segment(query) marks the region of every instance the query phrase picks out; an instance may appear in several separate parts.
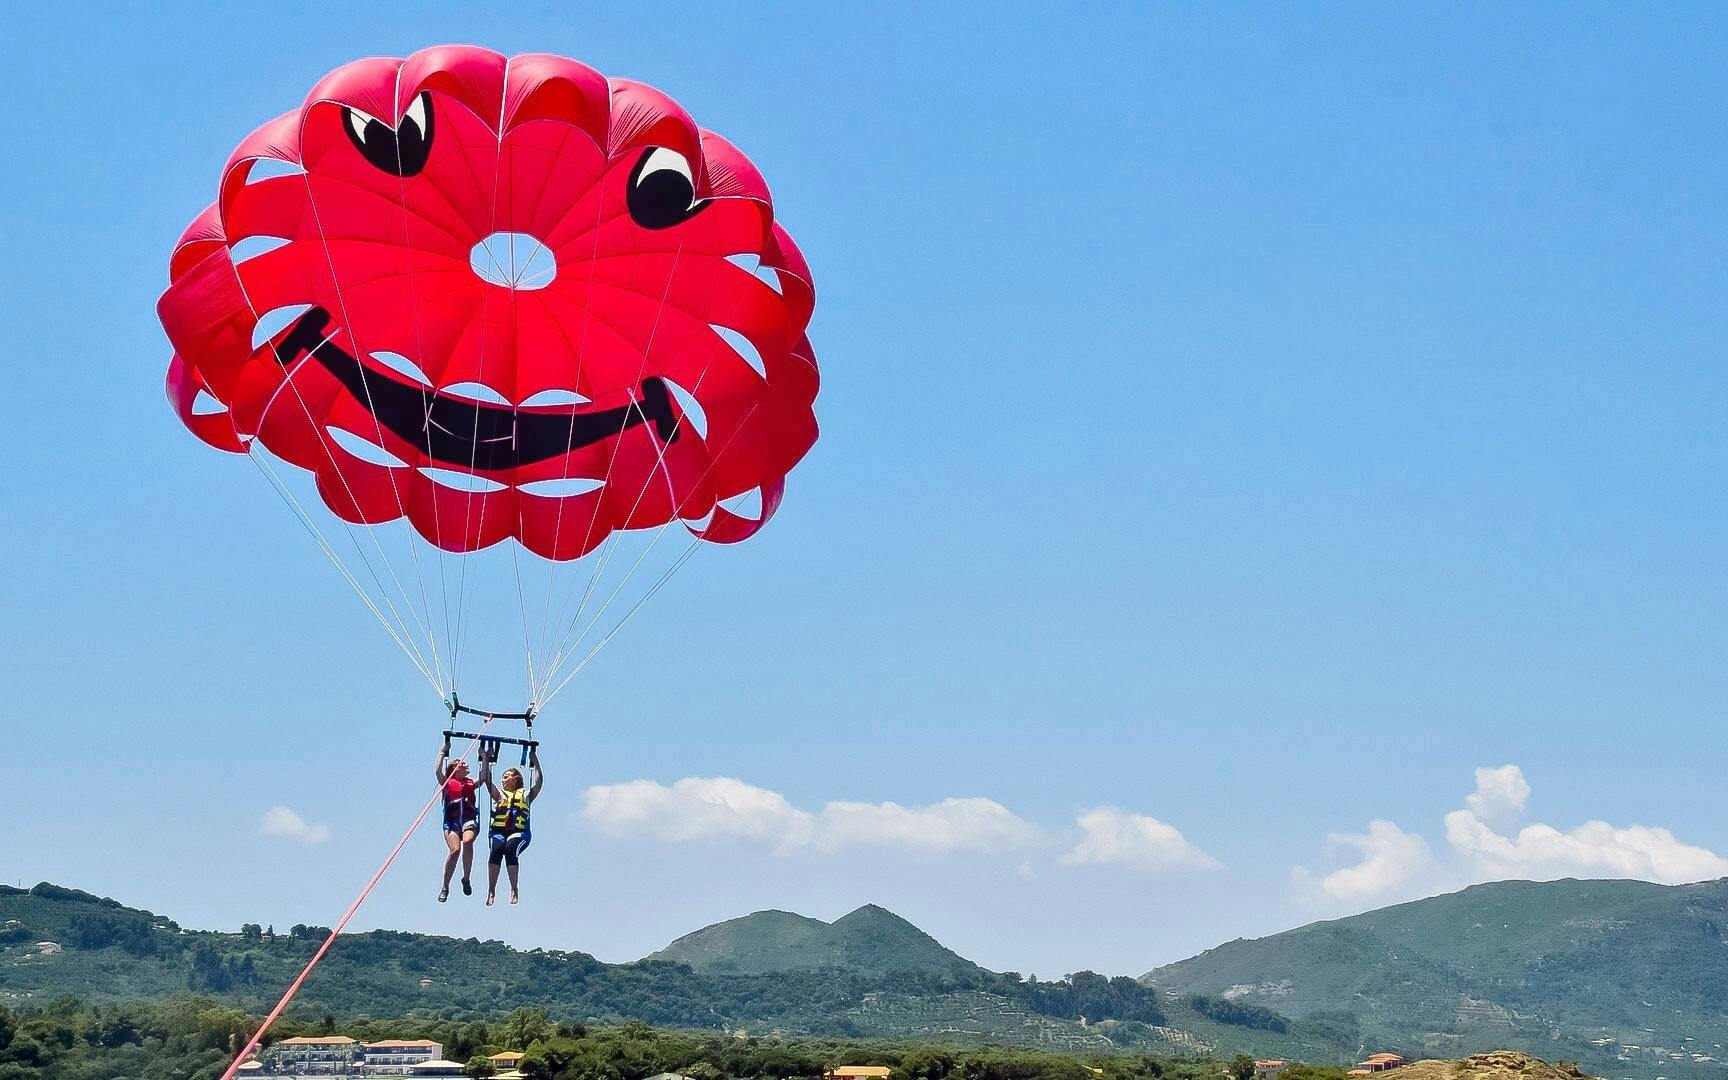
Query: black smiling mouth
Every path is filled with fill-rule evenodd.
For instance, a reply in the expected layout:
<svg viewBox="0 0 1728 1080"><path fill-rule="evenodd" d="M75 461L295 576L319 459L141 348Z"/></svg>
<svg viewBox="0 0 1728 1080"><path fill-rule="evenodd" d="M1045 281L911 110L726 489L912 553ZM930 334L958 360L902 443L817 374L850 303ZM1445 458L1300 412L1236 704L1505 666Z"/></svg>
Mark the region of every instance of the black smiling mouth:
<svg viewBox="0 0 1728 1080"><path fill-rule="evenodd" d="M302 314L275 348L276 359L286 368L303 354L318 362L387 430L424 451L433 461L462 470L499 471L552 459L618 435L637 425L651 424L662 443L670 444L678 438L679 424L666 383L656 376L642 380L640 400L618 407L596 409L495 405L446 394L397 378L359 360L329 340L330 314L316 305Z"/></svg>

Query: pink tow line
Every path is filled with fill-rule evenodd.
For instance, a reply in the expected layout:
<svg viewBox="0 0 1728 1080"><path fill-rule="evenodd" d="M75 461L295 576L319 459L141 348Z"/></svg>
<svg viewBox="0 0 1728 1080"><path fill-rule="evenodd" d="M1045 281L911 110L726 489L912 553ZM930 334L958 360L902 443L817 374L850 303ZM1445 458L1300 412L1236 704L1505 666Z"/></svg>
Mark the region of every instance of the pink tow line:
<svg viewBox="0 0 1728 1080"><path fill-rule="evenodd" d="M256 1049L263 1037L298 992L303 984L359 909L433 808L444 795L441 786L428 801L366 885L355 898L325 940L266 1017L256 1032L222 1075L220 1080L233 1080L240 1067ZM464 760L479 740L477 735L457 759ZM481 732L492 722L489 716Z"/></svg>

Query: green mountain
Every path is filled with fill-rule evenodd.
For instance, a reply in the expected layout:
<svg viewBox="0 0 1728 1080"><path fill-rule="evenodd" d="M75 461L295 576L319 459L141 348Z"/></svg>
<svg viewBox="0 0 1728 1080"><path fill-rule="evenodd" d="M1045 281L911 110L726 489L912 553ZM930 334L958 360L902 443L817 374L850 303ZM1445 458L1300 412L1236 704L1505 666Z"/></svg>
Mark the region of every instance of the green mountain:
<svg viewBox="0 0 1728 1080"><path fill-rule="evenodd" d="M1510 1045L1549 1057L1582 1059L1591 1067L1617 1075L1722 1075L1728 1062L1728 887L1728 879L1676 887L1628 881L1498 882L1251 940L1237 940L1146 974L1144 981L1175 994L1199 994L1234 1004L1264 1007L1298 1020L1358 1025L1364 1044L1417 1056L1449 1057Z"/></svg>
<svg viewBox="0 0 1728 1080"><path fill-rule="evenodd" d="M1091 1053L1128 1050L1167 1055L1249 1055L1346 1064L1373 1050L1447 1059L1506 1047L1579 1063L1599 1076L1721 1080L1728 1058L1728 881L1669 887L1622 881L1499 882L1217 948L1135 979L1078 972L1058 981L1035 981L979 968L882 907L867 906L829 923L785 912L762 912L705 928L636 963L609 965L583 953L512 949L501 942L382 931L344 936L297 998L294 1016L470 1021L534 1004L562 1020L612 1022L635 1019L666 1027L1030 1047ZM25 1013L67 993L101 1004L161 998L190 990L256 1012L266 1008L324 939L322 928L298 926L279 934L251 925L238 934L187 930L165 917L45 883L27 891L0 887L0 1005Z"/></svg>
<svg viewBox="0 0 1728 1080"><path fill-rule="evenodd" d="M784 911L767 910L712 925L677 939L645 959L685 964L698 972L727 972L756 975L838 969L875 977L905 971L958 979L979 978L989 973L948 949L908 921L877 905L865 905L830 923Z"/></svg>
<svg viewBox="0 0 1728 1080"><path fill-rule="evenodd" d="M1053 983L997 974L968 963L883 908L866 907L830 925L780 913L707 935L708 940L753 942L760 971L750 971L715 943L702 965L653 958L615 966L578 952L513 949L500 942L384 931L344 935L296 997L294 1016L482 1020L522 1006L542 1006L558 1019L607 1023L633 1019L667 1027L871 1038L937 1038L944 1042L1105 1051L1126 1047L1161 1052L1204 1050L1211 1042L1168 1028L1158 993L1133 979L1082 972ZM186 930L168 918L47 882L27 891L0 886L0 1006L26 1012L69 994L100 1005L154 999L192 991L260 1013L307 962L328 931L299 925L282 934L250 924L237 934ZM798 954L805 935L820 946L802 950L798 967L769 970L772 955Z"/></svg>

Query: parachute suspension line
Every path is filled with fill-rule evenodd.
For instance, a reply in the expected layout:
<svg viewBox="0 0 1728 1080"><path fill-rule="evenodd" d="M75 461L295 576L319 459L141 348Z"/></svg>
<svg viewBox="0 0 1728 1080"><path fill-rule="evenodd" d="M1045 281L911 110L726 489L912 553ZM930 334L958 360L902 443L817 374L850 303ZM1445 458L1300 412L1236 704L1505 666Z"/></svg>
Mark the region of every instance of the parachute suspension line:
<svg viewBox="0 0 1728 1080"><path fill-rule="evenodd" d="M407 534L407 545L421 599L423 614L414 610L412 598L398 576L394 566L384 553L374 528L369 527L368 531L419 630L426 640L442 685L444 672L434 632L424 579L396 472L391 469L389 476L393 498ZM367 351L358 339L356 324L351 315L312 184L312 174L308 170L304 174L307 202L341 311L342 325L347 330L357 355L364 355ZM333 451L327 444L328 436L318 425L296 386L296 396L300 398L308 420L326 446L326 454L343 485L349 499L358 507L358 501ZM377 444L381 449L385 444L382 425L378 417L367 367L362 362L358 367L360 382L365 393L367 411L372 417ZM407 211L404 198L400 205Z"/></svg>
<svg viewBox="0 0 1728 1080"><path fill-rule="evenodd" d="M613 639L635 615L695 553L702 544L700 537L693 539L683 552L646 593L640 598L611 630L599 641L591 649L551 692L541 699L541 707L551 700L582 671L600 650Z"/></svg>
<svg viewBox="0 0 1728 1080"><path fill-rule="evenodd" d="M418 299L418 276L414 273L413 222L415 217L410 211L407 200L409 180L404 174L398 186L398 202L402 215L404 246L408 254L409 273L405 275L410 293L409 312L413 325L416 351L415 364L422 365L426 357L425 337ZM451 555L445 546L440 499L433 498L431 502L433 525L433 545L437 552L438 590L446 647L450 647L454 639L449 592L448 563ZM399 101L401 75L404 65L398 65L393 100ZM407 526L410 530L408 542L412 554L415 548L413 532L417 531L410 520ZM425 602L426 617L429 624L434 622L428 598ZM451 669L447 684L454 693L455 673ZM400 143L397 143L397 158L399 172L402 164ZM426 430L427 444L425 448L430 459L430 431ZM448 665L453 669L455 657L451 655ZM445 665L440 661L441 674ZM439 653L435 644L435 656Z"/></svg>
<svg viewBox="0 0 1728 1080"><path fill-rule="evenodd" d="M352 525L344 521L344 528L355 551L377 588L379 597L390 611L401 634L386 621L336 553L323 539L299 504L272 470L265 473L281 496L285 497L302 521L322 543L326 554L359 592L364 600L392 636L433 684L435 691L442 697L444 692L439 678L433 674L426 664L413 634L408 627L354 534ZM317 425L295 379L301 367L312 359L313 354L334 338L333 332L284 372L283 384L274 391L259 416L258 423L260 431L269 412L281 397L284 386L292 391L334 470L346 489L347 483L330 449L328 437ZM408 598L376 537L372 535L373 544L406 602ZM258 309L246 289L244 281L236 278L240 293L254 319L259 317ZM261 461L248 443L247 454L257 464Z"/></svg>
<svg viewBox="0 0 1728 1080"><path fill-rule="evenodd" d="M529 628L528 607L523 588L519 551L520 545L516 543L510 543L511 557L515 580L522 634L526 675L527 704L531 709L535 704L535 692L537 684L534 662L533 646Z"/></svg>
<svg viewBox="0 0 1728 1080"><path fill-rule="evenodd" d="M259 470L276 493L291 510L325 555L408 658L427 680L437 694L442 697L444 693L438 681L409 642L405 641L380 610L358 580L344 563L301 505L263 458L254 452L250 441L244 454Z"/></svg>
<svg viewBox="0 0 1728 1080"><path fill-rule="evenodd" d="M559 647L551 661L547 665L546 681L549 682L567 654L563 644L573 630L617 548L621 529L614 529L584 591L582 601L571 619L570 626L559 635ZM683 246L680 241L669 266L667 277L649 334L643 349L639 369L631 390L632 399L646 372L648 361L676 274ZM627 522L632 519L653 479L651 475L644 483L623 520ZM623 429L614 444L612 460L616 461L623 435ZM655 443L657 458L663 468L663 455L660 446ZM567 600L556 625L563 625L563 610L568 610ZM620 589L629 579L628 574L620 584ZM640 557L631 572L642 562ZM612 471L609 463L608 477Z"/></svg>
<svg viewBox="0 0 1728 1080"><path fill-rule="evenodd" d="M586 637L588 632L602 618L613 602L631 579L668 529L678 518L675 512L670 518L656 529L649 542L623 577L614 588L588 625L569 647L569 652L574 652ZM560 639L560 649L551 666L553 670L568 656L563 644L563 639L568 637L569 629ZM637 506L653 480L651 474L637 498ZM665 472L664 458L657 445L657 455L661 471ZM570 629L574 629L574 623L580 619L581 611L579 607ZM668 487L671 487L669 472L667 476ZM674 510L676 510L676 497L674 493ZM633 608L626 619L637 609ZM605 640L609 640L612 635L608 634ZM636 511L633 505L631 515ZM548 683L552 677L549 673ZM639 601L636 607L641 607Z"/></svg>
<svg viewBox="0 0 1728 1080"><path fill-rule="evenodd" d="M578 615L591 597L604 566L619 541L620 530L614 530L602 543L599 555L592 557L599 568L589 573L588 582L577 609ZM609 484L618 453L618 444L627 428L621 427L619 433L613 440L613 453L610 457L601 492L606 491L604 484ZM569 611L570 601L576 590L575 581L580 578L572 574L572 584L562 603L556 625L563 625L565 613ZM597 500L584 540L585 545L598 520L602 504ZM551 661L543 666L544 680L549 681L559 661L555 656ZM549 616L553 580L549 572L544 612ZM542 637L542 656L547 650L551 626L548 626ZM627 413L624 423L628 421Z"/></svg>
<svg viewBox="0 0 1728 1080"><path fill-rule="evenodd" d="M354 544L354 555L359 555L359 562L366 567L366 573L372 577L372 581L378 589L378 597L391 612L392 619L396 619L396 626L400 626L404 638L408 639L422 670L429 670L414 631L408 630L408 622L398 610L389 590L384 588L384 579L380 579L371 559L366 557L366 551L359 543L358 537L354 536L354 525L339 517L350 544ZM396 591L403 596L403 604L413 616L413 606L400 578L396 574L396 568L391 562L391 558L378 541L378 536L369 529L365 532L372 543L372 547L384 564L385 572L391 576L391 581L396 583ZM316 427L316 420L313 420L313 412L299 386L294 380L295 375L299 375L299 369L311 360L310 354L294 365L294 371L287 373L285 380L306 418L307 422ZM347 483L347 479L335 457L335 451L330 450L330 439L320 431L318 441L338 479L342 481L342 486L349 494L349 499L354 499L354 493ZM279 393L277 397L271 397L271 406L275 406L276 400L281 398ZM439 679L434 676L434 686L439 686ZM263 418L259 418L259 427L263 427ZM421 624L417 616L414 624ZM442 695L442 687L438 694Z"/></svg>
<svg viewBox="0 0 1728 1080"><path fill-rule="evenodd" d="M558 669L569 655L573 654L607 610L673 521L680 519L682 506L665 461L663 450L657 443L656 447L658 468L666 482L670 501L673 508L673 515L657 531L630 571L613 591L594 618L581 632L575 641L565 645L570 632L574 631L593 589L594 582L591 578L589 588L565 632L561 635L557 654L546 665L545 681L538 689L535 699L545 703L540 697L556 676ZM693 555L695 546L701 542L700 536L692 540L691 548L679 555L673 565L651 589L625 615L579 663L569 676L559 683L554 693L563 688L598 652L637 612L650 596L657 592L674 573ZM707 478L736 437L748 423L756 409L754 405L718 452L710 461L697 483L698 487ZM713 360L712 355L688 391L694 395L699 391L712 367ZM673 437L686 418L682 410L673 428ZM638 504L646 491L646 484L636 499ZM740 300L734 302L731 313L735 315ZM670 292L671 278L669 273L666 295ZM653 334L652 329L649 340L651 345ZM647 354L645 349L644 356L644 369ZM665 301L663 295L662 310ZM658 324L657 312L656 329Z"/></svg>
<svg viewBox="0 0 1728 1080"><path fill-rule="evenodd" d="M641 608L683 565L693 555L696 548L703 542L701 536L695 536L688 547L641 599L637 601L618 623L589 651L572 671L556 686L551 693L543 696L537 695L537 699L541 708L566 686L635 615ZM697 481L697 487L705 480L753 416L758 406L753 405L738 426L716 454ZM596 625L613 598L618 594L616 589L613 594L568 650L571 654L578 648L589 632ZM550 685L557 672L557 668L563 663L561 659L549 666L545 685ZM673 520L678 520L675 504L674 509L674 517L662 526L649 545L650 550ZM560 654L564 655L565 651L561 647ZM580 610L576 616L580 619ZM570 628L574 629L574 621Z"/></svg>
<svg viewBox="0 0 1728 1080"><path fill-rule="evenodd" d="M499 182L502 169L505 113L509 100L508 82L510 69L506 63L500 89L499 110L494 127L496 142L487 233L487 238L497 231ZM468 635L466 622L469 569L467 560L462 560L459 573L456 637L452 653L452 691L460 675L460 666ZM470 484L464 500L463 539L465 545L468 537L483 538L488 499L481 499L479 521L473 519L474 485ZM479 347L475 380L485 385L485 361L488 321L492 298L491 289L483 294L478 321L480 329ZM471 434L470 477L475 473L478 459L480 414L477 409ZM511 304L515 302L514 286L511 287ZM496 262L496 257L487 246L486 251Z"/></svg>
<svg viewBox="0 0 1728 1080"><path fill-rule="evenodd" d="M592 241L588 264L587 289L584 295L583 320L575 351L577 366L571 389L578 393L583 381L586 342L594 317L591 309L599 248L600 228L604 219L605 199L595 199L595 221L589 231ZM613 441L612 450L581 545L586 549L606 498L619 447L618 441L627 429L628 413L624 413L618 435ZM540 656L546 656L550 645L552 599L558 562L548 558L546 582L542 602L542 613L537 637ZM557 506L551 551L554 557L559 550L563 518L568 499L560 499ZM569 431L561 476L568 481L575 431L573 424ZM568 334L559 320L549 307L548 311L568 344Z"/></svg>
<svg viewBox="0 0 1728 1080"><path fill-rule="evenodd" d="M344 520L343 524L350 541L377 588L379 597L390 611L394 619L422 671L428 675L441 697L443 692L439 678L433 676L420 651L417 639L407 624L360 543L354 534L354 526ZM289 388L310 424L316 429L317 425L309 406L294 380L302 366L311 360L310 353L285 374L285 385ZM368 534L373 546L412 615L414 614L409 597L376 535L369 529ZM338 478L349 493L350 501L355 498L336 460L327 435L320 431L318 435L319 443ZM279 390L266 408L272 408L281 396ZM260 416L260 429L264 419ZM415 621L419 625L417 615Z"/></svg>
<svg viewBox="0 0 1728 1080"><path fill-rule="evenodd" d="M559 651L549 666L548 683L567 657L579 647L589 631L603 616L643 563L673 522L669 521L659 526L629 569L616 585L580 635L566 647L564 641L580 619L583 611L579 608L570 627L561 638Z"/></svg>
<svg viewBox="0 0 1728 1080"><path fill-rule="evenodd" d="M306 980L323 958L432 810L442 797L443 789L436 789L378 868L333 927L325 940L267 1015L256 1031L221 1076L219 1080L232 1080L250 1055L256 1050L263 1037L297 994ZM492 721L488 716L458 759L465 760L479 742Z"/></svg>
<svg viewBox="0 0 1728 1080"><path fill-rule="evenodd" d="M520 560L520 543L510 543L510 548L522 633L528 710L535 708L536 677L533 644L529 628L528 604L524 593ZM516 235L513 230L509 235L509 257L512 272L501 277L509 283L511 305L516 305L519 282L514 271L516 267L529 265L525 262L517 263L515 250ZM501 101L497 130L498 144L495 172L501 168L502 148L504 137L504 105ZM492 224L496 227L496 178ZM520 532L522 521L519 506L515 531ZM573 445L575 425L571 423L568 443ZM507 90L508 78L507 64L503 82ZM537 256L540 244L537 239L535 251ZM485 340L482 336L482 364ZM476 413L476 429L479 423Z"/></svg>
<svg viewBox="0 0 1728 1080"><path fill-rule="evenodd" d="M409 311L414 329L416 355L413 362L420 366L425 360L425 340L418 299L418 276L415 270L415 251L413 245L413 217L408 206L407 197L409 180L402 166L401 145L397 142L397 160L399 173L398 202L402 214L403 244L407 257L407 272L404 276L409 290ZM392 486L403 519L406 542L414 565L433 654L442 681L444 667L434 630L436 624L419 563L418 546L415 541L417 529L403 507L401 494L393 471ZM438 500L432 499L432 508L439 575L440 595L446 643L450 636L450 629L445 568L449 554L443 549ZM401 76L405 64L398 64L392 100L399 101ZM426 430L426 449L430 458L430 431ZM381 426L375 411L373 415L375 427ZM379 431L380 445L384 439Z"/></svg>

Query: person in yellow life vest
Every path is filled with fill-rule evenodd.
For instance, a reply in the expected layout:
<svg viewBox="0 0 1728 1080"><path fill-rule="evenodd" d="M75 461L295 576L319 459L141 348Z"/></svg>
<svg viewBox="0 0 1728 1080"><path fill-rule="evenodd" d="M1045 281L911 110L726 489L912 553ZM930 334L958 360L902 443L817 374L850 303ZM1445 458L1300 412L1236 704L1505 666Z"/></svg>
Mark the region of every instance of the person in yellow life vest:
<svg viewBox="0 0 1728 1080"><path fill-rule="evenodd" d="M492 808L489 825L490 845L486 906L493 906L501 864L507 868L511 905L518 903L519 856L531 842L530 807L541 790L543 775L535 748L530 750L529 764L533 777L532 784L525 787L521 772L512 766L504 771L499 784L493 784L490 762L483 762L479 779L491 796Z"/></svg>

